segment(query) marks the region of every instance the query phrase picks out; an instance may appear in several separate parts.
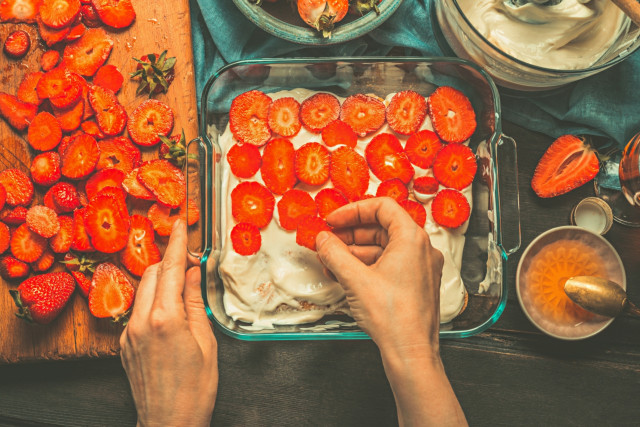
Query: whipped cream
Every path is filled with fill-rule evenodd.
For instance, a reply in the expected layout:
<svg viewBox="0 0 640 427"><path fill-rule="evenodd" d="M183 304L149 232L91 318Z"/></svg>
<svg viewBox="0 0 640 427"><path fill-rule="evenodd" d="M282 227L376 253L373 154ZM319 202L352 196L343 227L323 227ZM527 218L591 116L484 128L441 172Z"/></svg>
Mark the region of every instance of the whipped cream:
<svg viewBox="0 0 640 427"><path fill-rule="evenodd" d="M315 252L295 243L295 231L287 231L280 227L277 215L277 204L282 196L275 195L276 203L273 219L268 226L261 230L262 244L259 252L250 256L239 255L232 248L230 233L235 223L231 211L230 192L242 181L232 174L229 167L225 167L222 172L221 195L221 226L224 234L220 258L219 271L225 289L223 300L225 311L231 318L252 324L253 328L270 328L274 325L288 325L313 322L327 314L339 312L350 315L343 288L324 274L322 265ZM433 197L420 198L428 214L425 229L429 234L433 246L441 251L444 257L444 264L440 292L440 319L442 323L448 322L458 315L464 306L466 291L460 273L467 223L456 229L447 229L439 226L432 218L430 205ZM296 149L308 142L322 142L321 135L311 133L303 127L297 135L289 139ZM301 102L315 93L304 88L267 94L274 100L284 97L292 97ZM218 140L225 163L228 151L236 142L228 126ZM365 148L373 137L381 132L393 133L386 123L376 132L359 139L355 150L364 157ZM295 187L308 192L313 197L322 189L331 186L330 179L324 186L309 186L299 182ZM375 195L380 180L371 173L367 194ZM462 191L472 207L472 194L470 185ZM431 171L415 167L415 176L432 175ZM428 115L421 128L433 130ZM259 172L248 180L264 183ZM403 147L409 137L398 135ZM389 94L384 102L387 106L394 94ZM339 147L327 147L333 150Z"/></svg>
<svg viewBox="0 0 640 427"><path fill-rule="evenodd" d="M529 64L547 68L564 70L588 68L604 56L621 34L627 30L630 22L616 5L609 0L564 0L553 6L544 6L531 2L518 7L506 0L458 0L461 9L473 26L494 45L506 53Z"/></svg>

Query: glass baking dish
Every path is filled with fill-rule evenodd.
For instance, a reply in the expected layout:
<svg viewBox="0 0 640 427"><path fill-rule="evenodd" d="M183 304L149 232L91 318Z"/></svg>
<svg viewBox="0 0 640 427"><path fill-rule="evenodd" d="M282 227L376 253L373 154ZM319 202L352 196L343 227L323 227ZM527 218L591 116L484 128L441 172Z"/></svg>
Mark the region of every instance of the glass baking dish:
<svg viewBox="0 0 640 427"><path fill-rule="evenodd" d="M361 93L375 94L383 98L390 93L410 89L427 96L438 86L449 85L461 90L469 97L477 114L478 126L469 144L478 157L478 171L472 185L473 209L466 234L461 273L469 298L465 311L450 322L441 325L441 338L460 338L477 334L495 323L504 309L507 294L506 263L508 256L520 247L520 237L516 150L515 141L501 133L500 101L495 84L484 71L472 63L456 58L386 58L321 59L303 58L241 61L225 66L212 76L205 87L201 101L200 136L189 143L190 159L197 159L197 172L188 175L188 186L197 187L202 203L201 241L188 251L199 258L202 269L202 291L207 313L212 322L226 334L241 340L368 339L367 335L347 315L329 315L315 322L298 325L276 325L271 329L260 329L246 323L234 320L226 314L223 304L224 287L217 268L225 233L221 228L221 178L225 165L218 140L227 126L231 102L237 95L256 88L266 93L301 88L330 92L340 97Z"/></svg>

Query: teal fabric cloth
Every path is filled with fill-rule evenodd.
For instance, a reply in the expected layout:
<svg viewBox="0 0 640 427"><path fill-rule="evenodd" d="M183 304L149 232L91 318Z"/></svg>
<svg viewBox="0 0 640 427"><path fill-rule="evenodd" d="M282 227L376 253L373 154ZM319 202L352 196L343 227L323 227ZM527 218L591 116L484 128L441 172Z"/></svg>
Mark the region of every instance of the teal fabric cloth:
<svg viewBox="0 0 640 427"><path fill-rule="evenodd" d="M376 29L365 36L342 44L324 47L310 47L285 41L260 30L241 13L231 0L191 0L192 31L197 90L200 95L205 84L212 74L225 64L244 59L285 57L368 56L386 55L393 47L403 47L407 56L442 56L450 53L440 50L431 24L432 0L405 0L392 17ZM554 138L566 133L595 135L609 138L622 147L634 134L640 131L640 49L623 62L608 70L573 84L546 96L535 95L517 98L501 92L504 118L525 128L544 133Z"/></svg>

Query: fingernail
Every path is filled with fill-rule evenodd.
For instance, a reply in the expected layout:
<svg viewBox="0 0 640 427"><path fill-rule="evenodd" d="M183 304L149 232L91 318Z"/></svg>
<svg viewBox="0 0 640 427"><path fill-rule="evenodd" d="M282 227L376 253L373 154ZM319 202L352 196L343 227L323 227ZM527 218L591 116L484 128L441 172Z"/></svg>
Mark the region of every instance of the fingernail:
<svg viewBox="0 0 640 427"><path fill-rule="evenodd" d="M316 238L316 246L318 247L322 245L329 237L329 236L328 232L324 231L323 231L319 233Z"/></svg>
<svg viewBox="0 0 640 427"><path fill-rule="evenodd" d="M173 223L172 230L175 231L180 227L180 219L178 219Z"/></svg>

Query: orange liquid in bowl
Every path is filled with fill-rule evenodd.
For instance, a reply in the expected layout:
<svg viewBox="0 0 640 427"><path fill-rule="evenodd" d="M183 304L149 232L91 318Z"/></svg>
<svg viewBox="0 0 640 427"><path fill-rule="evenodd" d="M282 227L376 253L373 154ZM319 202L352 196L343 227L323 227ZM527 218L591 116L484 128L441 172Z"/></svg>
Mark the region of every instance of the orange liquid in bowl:
<svg viewBox="0 0 640 427"><path fill-rule="evenodd" d="M526 277L533 305L535 305L545 318L562 324L575 324L592 319L594 315L571 301L564 291L564 284L570 277L583 275L607 278L607 271L605 263L597 251L585 243L577 240L560 240L546 246L536 254L532 260Z"/></svg>

